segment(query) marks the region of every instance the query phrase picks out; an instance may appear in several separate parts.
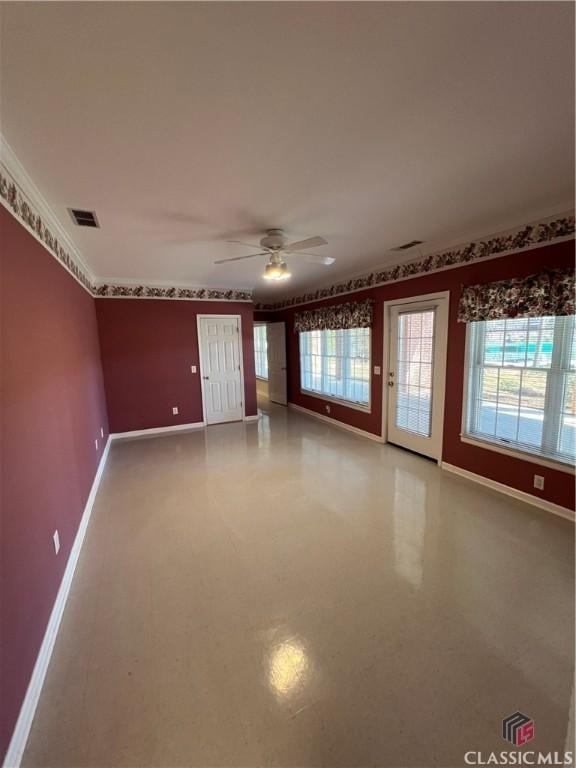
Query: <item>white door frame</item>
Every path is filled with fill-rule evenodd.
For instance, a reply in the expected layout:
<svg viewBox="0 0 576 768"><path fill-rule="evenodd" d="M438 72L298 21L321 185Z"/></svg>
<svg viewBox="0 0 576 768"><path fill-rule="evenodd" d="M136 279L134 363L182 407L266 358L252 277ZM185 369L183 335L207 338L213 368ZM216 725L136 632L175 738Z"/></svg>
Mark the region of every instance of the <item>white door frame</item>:
<svg viewBox="0 0 576 768"><path fill-rule="evenodd" d="M226 314L220 313L216 314L197 314L197 339L201 388L203 423L207 425L205 402L206 402L205 391L202 354L201 345L201 319L228 319L232 318L238 320L238 335L240 367L240 377L243 419L246 420L246 402L244 380L243 351L242 318L240 314Z"/></svg>
<svg viewBox="0 0 576 768"><path fill-rule="evenodd" d="M382 437L384 442L388 444L388 402L389 398L388 375L390 360L390 345L389 341L391 332L390 307L399 305L420 303L445 298L447 306L447 349L449 340L450 302L450 291L441 291L434 293L384 301L383 320L383 349L382 386L383 390L382 397ZM438 461L439 465L442 459L443 445L445 399L446 358L443 362L444 374L441 378L440 392L438 394L440 402L440 422L442 426L440 438L441 447Z"/></svg>

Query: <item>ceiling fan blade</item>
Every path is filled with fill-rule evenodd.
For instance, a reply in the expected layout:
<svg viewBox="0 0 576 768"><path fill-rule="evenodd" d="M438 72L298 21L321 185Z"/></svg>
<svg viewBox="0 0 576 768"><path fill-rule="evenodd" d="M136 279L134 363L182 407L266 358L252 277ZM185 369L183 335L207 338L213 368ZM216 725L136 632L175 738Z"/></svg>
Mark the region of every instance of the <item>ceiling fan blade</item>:
<svg viewBox="0 0 576 768"><path fill-rule="evenodd" d="M334 257L317 255L318 254L299 252L294 253L298 258L302 257L304 261L311 263L320 264L327 266L333 264L336 260Z"/></svg>
<svg viewBox="0 0 576 768"><path fill-rule="evenodd" d="M265 252L261 252L259 253L253 254L245 256L234 257L215 261L214 264L222 264L224 263L238 261L264 255L266 256L269 255Z"/></svg>
<svg viewBox="0 0 576 768"><path fill-rule="evenodd" d="M285 246L284 250L290 252L303 250L307 248L312 248L320 246L327 244L327 240L320 236L316 236L303 240L292 243Z"/></svg>

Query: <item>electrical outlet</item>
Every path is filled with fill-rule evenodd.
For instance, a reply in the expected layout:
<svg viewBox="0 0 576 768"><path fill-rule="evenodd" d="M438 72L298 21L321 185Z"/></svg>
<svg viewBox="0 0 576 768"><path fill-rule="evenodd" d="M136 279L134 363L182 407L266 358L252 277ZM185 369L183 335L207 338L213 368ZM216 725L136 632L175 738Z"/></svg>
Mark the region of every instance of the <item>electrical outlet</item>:
<svg viewBox="0 0 576 768"><path fill-rule="evenodd" d="M326 413L330 413L331 411L330 405L326 405L326 407L325 405Z"/></svg>
<svg viewBox="0 0 576 768"><path fill-rule="evenodd" d="M192 374L196 374L197 370L197 366L196 365L192 365L191 368L191 372Z"/></svg>
<svg viewBox="0 0 576 768"><path fill-rule="evenodd" d="M103 440L104 436L104 431L102 427L100 430L101 437Z"/></svg>
<svg viewBox="0 0 576 768"><path fill-rule="evenodd" d="M534 488L541 490L545 489L544 488L544 477L539 475L534 475Z"/></svg>
<svg viewBox="0 0 576 768"><path fill-rule="evenodd" d="M95 448L97 452L99 448L99 446L98 439L95 439Z"/></svg>
<svg viewBox="0 0 576 768"><path fill-rule="evenodd" d="M53 534L53 542L56 556L58 554L60 547L59 535L58 530L55 530Z"/></svg>
<svg viewBox="0 0 576 768"><path fill-rule="evenodd" d="M179 411L178 406L177 408L176 406L172 408L172 411L173 415L178 415Z"/></svg>
<svg viewBox="0 0 576 768"><path fill-rule="evenodd" d="M381 367L379 366L374 366L374 375L380 376L381 374Z"/></svg>

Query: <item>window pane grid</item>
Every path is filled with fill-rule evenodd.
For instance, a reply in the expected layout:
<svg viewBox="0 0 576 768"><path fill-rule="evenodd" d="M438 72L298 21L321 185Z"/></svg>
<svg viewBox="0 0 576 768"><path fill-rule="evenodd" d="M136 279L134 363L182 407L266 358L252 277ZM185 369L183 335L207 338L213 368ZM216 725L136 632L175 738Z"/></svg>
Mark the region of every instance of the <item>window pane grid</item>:
<svg viewBox="0 0 576 768"><path fill-rule="evenodd" d="M268 379L268 367L267 344L267 329L266 325L254 325L254 344L255 364L256 376L263 379Z"/></svg>
<svg viewBox="0 0 576 768"><path fill-rule="evenodd" d="M432 397L433 342L435 310L422 311L401 313L398 318L397 359L397 374L396 385L397 389L395 422L396 427L430 437L431 427Z"/></svg>
<svg viewBox="0 0 576 768"><path fill-rule="evenodd" d="M312 392L363 405L369 405L370 328L355 328L350 329L303 332L299 334L300 352L301 388Z"/></svg>
<svg viewBox="0 0 576 768"><path fill-rule="evenodd" d="M563 461L574 460L576 452L576 421L575 372L574 317L545 317L541 318L510 319L472 323L470 339L468 403L466 425L467 433Z"/></svg>

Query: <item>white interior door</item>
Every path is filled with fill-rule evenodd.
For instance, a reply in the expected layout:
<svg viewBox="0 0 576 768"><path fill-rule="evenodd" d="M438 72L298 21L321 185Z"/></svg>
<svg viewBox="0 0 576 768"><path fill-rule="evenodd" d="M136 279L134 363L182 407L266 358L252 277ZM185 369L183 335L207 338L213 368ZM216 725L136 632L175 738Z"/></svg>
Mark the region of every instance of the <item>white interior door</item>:
<svg viewBox="0 0 576 768"><path fill-rule="evenodd" d="M428 300L388 305L389 333L389 363L387 379L388 403L388 441L437 460L441 460L442 448L448 314L448 298L444 296Z"/></svg>
<svg viewBox="0 0 576 768"><path fill-rule="evenodd" d="M286 349L285 326L285 322L276 322L267 324L268 373L269 400L283 405L287 405L287 386L286 363Z"/></svg>
<svg viewBox="0 0 576 768"><path fill-rule="evenodd" d="M207 424L213 424L243 419L243 406L240 333L240 320L233 316L199 316L199 336L202 390L205 420Z"/></svg>

